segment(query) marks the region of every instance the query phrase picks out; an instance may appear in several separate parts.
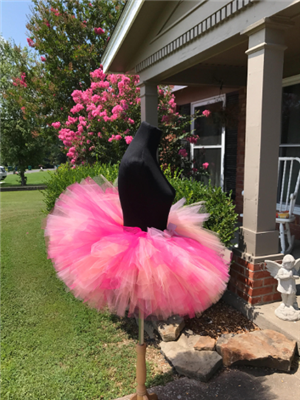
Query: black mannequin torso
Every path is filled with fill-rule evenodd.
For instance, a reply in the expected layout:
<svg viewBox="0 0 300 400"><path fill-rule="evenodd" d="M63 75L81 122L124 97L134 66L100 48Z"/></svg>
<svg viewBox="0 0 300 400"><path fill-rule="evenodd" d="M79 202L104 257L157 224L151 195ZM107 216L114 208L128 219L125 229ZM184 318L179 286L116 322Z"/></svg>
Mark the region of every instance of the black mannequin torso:
<svg viewBox="0 0 300 400"><path fill-rule="evenodd" d="M122 158L119 171L118 185L121 204L123 212L124 222L124 226L134 227L138 227L146 232L148 227L153 227L162 230L166 229L169 211L175 196L175 191L165 177L160 168L156 158L156 154L161 136L161 131L145 122L143 122L140 127L129 147Z"/></svg>

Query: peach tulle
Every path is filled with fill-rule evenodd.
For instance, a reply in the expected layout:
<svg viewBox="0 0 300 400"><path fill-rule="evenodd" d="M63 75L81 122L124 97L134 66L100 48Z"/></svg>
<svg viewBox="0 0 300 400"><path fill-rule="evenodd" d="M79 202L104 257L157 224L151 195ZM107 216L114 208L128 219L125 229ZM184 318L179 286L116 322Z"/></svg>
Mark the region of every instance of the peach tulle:
<svg viewBox="0 0 300 400"><path fill-rule="evenodd" d="M146 233L139 228L124 227L121 207L117 188L106 182L100 187L92 178L88 178L80 184L76 183L70 186L58 199L52 212L46 218L45 235L48 239L48 255L52 260L59 277L76 296L99 310L107 306L113 312L123 317L127 309L129 315L136 314L138 310L143 311L145 318L150 316L165 318L173 314L193 316L198 312L202 312L219 299L225 289L228 278L228 266L222 258L222 247L216 235L202 228L203 223L209 215L199 213L201 204L184 207L184 198L171 207L169 216L168 227L164 232L150 227Z"/></svg>

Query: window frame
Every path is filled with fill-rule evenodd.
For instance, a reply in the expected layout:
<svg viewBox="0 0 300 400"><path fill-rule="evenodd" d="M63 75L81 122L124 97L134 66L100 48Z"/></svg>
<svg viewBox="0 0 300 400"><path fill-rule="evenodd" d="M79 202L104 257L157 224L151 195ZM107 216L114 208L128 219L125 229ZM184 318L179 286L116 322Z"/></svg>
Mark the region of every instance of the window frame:
<svg viewBox="0 0 300 400"><path fill-rule="evenodd" d="M300 84L300 74L285 78L282 81L282 88L295 85L298 84ZM282 144L280 143L279 147L279 151L281 148L288 148L295 147L300 148L300 144ZM294 210L294 214L296 215L300 215L300 206L295 204ZM277 209L279 209L279 203L277 203L276 206Z"/></svg>
<svg viewBox="0 0 300 400"><path fill-rule="evenodd" d="M221 145L198 145L190 144L190 156L192 161L194 158L194 150L197 149L207 148L208 149L221 149L220 175L220 186L223 192L224 188L224 169L225 147L225 134L226 130L224 125L222 125L221 136ZM223 102L223 108L227 107L226 106L226 95L222 93L221 95L215 96L201 100L196 101L191 103L191 114L193 115L195 112L195 108L198 107L207 105L219 102ZM192 131L194 131L194 119L191 125Z"/></svg>

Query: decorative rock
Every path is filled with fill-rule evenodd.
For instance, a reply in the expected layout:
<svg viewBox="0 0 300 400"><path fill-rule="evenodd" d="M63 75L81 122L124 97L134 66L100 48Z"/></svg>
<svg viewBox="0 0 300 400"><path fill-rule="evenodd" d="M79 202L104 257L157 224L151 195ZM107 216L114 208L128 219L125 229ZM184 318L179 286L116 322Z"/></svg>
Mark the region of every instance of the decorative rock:
<svg viewBox="0 0 300 400"><path fill-rule="evenodd" d="M258 367L267 367L285 371L289 371L296 351L296 341L288 340L283 334L270 330L263 330L237 335L224 335L218 339L216 347L217 351L223 358L223 362L225 366L236 365L248 365Z"/></svg>
<svg viewBox="0 0 300 400"><path fill-rule="evenodd" d="M207 382L212 376L222 365L222 358L216 351L195 351L194 346L200 340L200 335L187 336L183 333L177 342L161 343L161 350L167 360L171 363L178 373L186 376L190 378L195 378L201 380L199 381Z"/></svg>
<svg viewBox="0 0 300 400"><path fill-rule="evenodd" d="M209 351L213 351L215 350L216 340L208 336L201 336L200 338L194 346L194 349L199 351L203 351L207 350Z"/></svg>
<svg viewBox="0 0 300 400"><path fill-rule="evenodd" d="M177 315L169 317L166 321L161 321L159 322L153 321L153 325L156 330L157 330L161 337L164 342L175 341L179 337L181 332L185 326L185 323L183 318Z"/></svg>

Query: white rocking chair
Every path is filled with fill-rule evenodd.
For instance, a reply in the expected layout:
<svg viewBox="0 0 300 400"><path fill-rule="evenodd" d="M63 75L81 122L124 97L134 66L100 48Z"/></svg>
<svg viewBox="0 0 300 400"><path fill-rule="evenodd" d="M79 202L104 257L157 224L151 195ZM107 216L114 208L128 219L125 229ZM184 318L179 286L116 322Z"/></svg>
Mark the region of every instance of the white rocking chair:
<svg viewBox="0 0 300 400"><path fill-rule="evenodd" d="M294 243L294 236L291 236L290 228L289 224L295 220L294 209L295 204L299 188L300 180L300 158L286 157L279 157L278 172L278 185L279 203L278 210L276 213L276 221L279 225L279 236L281 244L281 251L284 255L292 251ZM288 248L286 249L285 234L287 237Z"/></svg>

